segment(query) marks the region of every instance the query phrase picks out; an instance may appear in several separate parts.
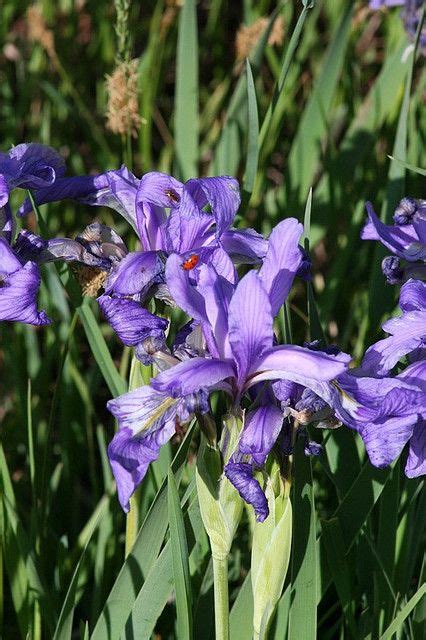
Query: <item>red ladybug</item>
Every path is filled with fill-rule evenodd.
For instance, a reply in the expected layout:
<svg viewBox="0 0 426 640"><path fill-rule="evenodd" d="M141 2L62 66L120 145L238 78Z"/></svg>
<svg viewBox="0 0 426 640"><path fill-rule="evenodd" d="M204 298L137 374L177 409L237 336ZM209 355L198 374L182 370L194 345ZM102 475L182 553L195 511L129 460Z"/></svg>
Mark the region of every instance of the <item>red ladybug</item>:
<svg viewBox="0 0 426 640"><path fill-rule="evenodd" d="M199 260L199 256L195 254L194 254L184 261L182 265L183 269L184 269L188 271L194 269L197 264L198 264Z"/></svg>

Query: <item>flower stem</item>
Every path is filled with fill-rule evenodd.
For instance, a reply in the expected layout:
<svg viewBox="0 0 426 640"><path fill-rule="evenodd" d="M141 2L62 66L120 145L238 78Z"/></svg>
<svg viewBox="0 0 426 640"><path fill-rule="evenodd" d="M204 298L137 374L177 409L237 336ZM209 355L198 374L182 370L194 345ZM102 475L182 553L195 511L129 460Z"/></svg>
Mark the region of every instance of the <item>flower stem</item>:
<svg viewBox="0 0 426 640"><path fill-rule="evenodd" d="M228 562L227 557L221 558L213 556L214 591L215 615L215 620L216 640L229 640L229 613L228 590Z"/></svg>
<svg viewBox="0 0 426 640"><path fill-rule="evenodd" d="M125 557L126 559L132 549L138 532L139 518L139 508L138 491L130 497L130 510L127 514L126 519L125 551Z"/></svg>

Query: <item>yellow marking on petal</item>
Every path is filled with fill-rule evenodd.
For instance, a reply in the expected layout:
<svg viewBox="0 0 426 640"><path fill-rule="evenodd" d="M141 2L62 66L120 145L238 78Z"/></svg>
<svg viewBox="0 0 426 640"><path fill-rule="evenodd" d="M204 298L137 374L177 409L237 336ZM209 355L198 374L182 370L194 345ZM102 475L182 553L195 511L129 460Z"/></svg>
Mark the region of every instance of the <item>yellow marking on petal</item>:
<svg viewBox="0 0 426 640"><path fill-rule="evenodd" d="M145 422L143 425L134 435L138 434L149 429L168 409L179 401L179 399L167 397L153 412L149 418Z"/></svg>

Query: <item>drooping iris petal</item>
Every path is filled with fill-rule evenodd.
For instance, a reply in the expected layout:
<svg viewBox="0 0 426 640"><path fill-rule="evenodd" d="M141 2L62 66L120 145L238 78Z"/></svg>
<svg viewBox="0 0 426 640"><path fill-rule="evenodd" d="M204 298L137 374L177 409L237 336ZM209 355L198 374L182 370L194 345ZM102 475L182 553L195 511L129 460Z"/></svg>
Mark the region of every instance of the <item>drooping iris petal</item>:
<svg viewBox="0 0 426 640"><path fill-rule="evenodd" d="M409 252L412 244L418 242L418 236L413 226L409 224L398 226L399 225L389 226L382 223L375 213L371 203L367 202L366 207L369 220L365 226L361 233L361 239L379 240L393 253L402 258L411 261L419 259L418 250Z"/></svg>
<svg viewBox="0 0 426 640"><path fill-rule="evenodd" d="M225 475L228 479L235 487L245 502L252 505L255 511L257 521L262 522L269 516L269 510L267 500L263 491L259 483L253 476L253 466L251 463L239 462L233 462L232 459L225 465L224 471Z"/></svg>
<svg viewBox="0 0 426 640"><path fill-rule="evenodd" d="M399 301L399 305L403 311L426 310L426 283L419 280L408 280L401 288Z"/></svg>
<svg viewBox="0 0 426 640"><path fill-rule="evenodd" d="M66 177L57 179L51 187L37 189L34 194L34 198L37 205L65 199L73 199L91 206L103 206L111 208L116 211L137 230L135 202L139 181L126 167L122 166L119 170L114 170L92 176L86 176ZM27 199L17 213L22 216L32 210L32 205Z"/></svg>
<svg viewBox="0 0 426 640"><path fill-rule="evenodd" d="M268 250L259 273L259 276L267 293L268 293L273 316L275 317L288 295L292 285L295 276L304 259L303 254L298 244L300 238L303 232L303 227L295 218L289 218L278 224L273 230L270 236Z"/></svg>
<svg viewBox="0 0 426 640"><path fill-rule="evenodd" d="M374 375L386 375L397 363L402 357L414 350L424 345L426 334L426 311L410 311L400 317L391 319L383 325L383 329L387 332L391 334L389 337L379 341L373 345L367 350L362 363L362 367L365 371Z"/></svg>
<svg viewBox="0 0 426 640"><path fill-rule="evenodd" d="M162 281L162 274L164 270L164 265L157 253L153 251L140 251L127 254L118 264L113 270L104 286L106 292L124 295L134 295L139 294L142 296L155 284Z"/></svg>
<svg viewBox="0 0 426 640"><path fill-rule="evenodd" d="M238 377L238 385L243 384L254 361L273 345L273 320L269 298L256 272L251 271L239 282L229 305L229 316L228 320L230 345L237 365Z"/></svg>
<svg viewBox="0 0 426 640"><path fill-rule="evenodd" d="M151 382L152 387L159 392L166 393L173 397L182 397L197 391L203 387L207 388L211 388L227 378L231 377L235 377L235 370L232 361L227 360L211 359L196 357L182 362L160 373Z"/></svg>
<svg viewBox="0 0 426 640"><path fill-rule="evenodd" d="M123 298L113 297L107 295L103 295L98 298L99 305L107 320L117 334L120 339L125 345L134 346L152 336L159 337L164 336L164 332L168 325L168 321L164 319L152 314L135 301Z"/></svg>
<svg viewBox="0 0 426 640"><path fill-rule="evenodd" d="M20 269L22 265L15 253L4 238L0 238L0 276L6 276Z"/></svg>
<svg viewBox="0 0 426 640"><path fill-rule="evenodd" d="M365 446L370 460L373 465L379 467L389 466L400 454L403 448L412 435L414 427L417 421L417 417L415 414L410 416L385 418L361 426L358 431L363 440Z"/></svg>
<svg viewBox="0 0 426 640"><path fill-rule="evenodd" d="M161 448L175 434L175 425L174 420L170 420L159 430L145 436L141 435L133 436L130 429L121 429L114 437L108 447L108 454L111 466L116 482L119 501L125 513L130 510L130 498L143 479L148 469L150 463L157 459Z"/></svg>
<svg viewBox="0 0 426 640"><path fill-rule="evenodd" d="M262 260L266 255L268 247L268 242L263 236L252 229L227 229L221 236L220 240L222 245L225 250L232 258L236 264L255 264Z"/></svg>
<svg viewBox="0 0 426 640"><path fill-rule="evenodd" d="M23 266L19 265L19 269L8 275L0 275L0 320L16 321L36 325L43 325L50 324L51 320L47 316L45 312L37 310L37 296L40 283L40 274L37 265L32 262L28 262Z"/></svg>
<svg viewBox="0 0 426 640"><path fill-rule="evenodd" d="M410 478L418 477L422 475L426 475L426 420L421 420L415 425L412 436L410 440L410 444L408 457L405 469L406 476Z"/></svg>
<svg viewBox="0 0 426 640"><path fill-rule="evenodd" d="M4 206L7 202L9 197L9 191L17 187L32 189L37 189L50 186L65 173L65 163L61 156L53 149L45 145L34 143L22 143L11 149L7 154L0 153L0 206Z"/></svg>
<svg viewBox="0 0 426 640"><path fill-rule="evenodd" d="M283 421L283 416L282 411L272 404L259 407L247 413L245 418L244 427L238 445L238 451L243 454L250 454L258 465L264 464L267 456L271 450L277 439L281 429Z"/></svg>
<svg viewBox="0 0 426 640"><path fill-rule="evenodd" d="M119 426L118 432L108 447L108 453L110 461L117 484L120 503L125 511L129 511L129 498L143 478L147 470L149 463L157 458L161 446L168 441L175 431L175 421L178 401L158 393L148 386L144 386L108 402L107 406L110 412L117 418Z"/></svg>
<svg viewBox="0 0 426 640"><path fill-rule="evenodd" d="M316 381L323 382L332 380L344 372L351 358L348 354L342 353L334 356L318 351L313 351L306 348L293 345L271 347L251 365L249 384L254 384L263 380L271 380L286 379L310 388L321 397L322 386L318 386L321 392L317 392Z"/></svg>
<svg viewBox="0 0 426 640"><path fill-rule="evenodd" d="M218 177L212 177L193 179L188 181L185 185L185 189L189 192L200 208L208 204L211 206L211 211L216 222L216 234L218 238L231 226L241 201L238 182L234 178L227 176L220 176Z"/></svg>

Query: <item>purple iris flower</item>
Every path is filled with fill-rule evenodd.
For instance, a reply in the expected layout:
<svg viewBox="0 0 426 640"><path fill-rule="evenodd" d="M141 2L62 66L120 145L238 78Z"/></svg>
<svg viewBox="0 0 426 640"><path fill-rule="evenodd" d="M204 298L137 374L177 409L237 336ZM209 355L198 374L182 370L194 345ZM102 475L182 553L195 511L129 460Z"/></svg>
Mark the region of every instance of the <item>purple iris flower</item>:
<svg viewBox="0 0 426 640"><path fill-rule="evenodd" d="M392 378L369 377L362 369L342 374L338 379L335 388L342 390L335 394L334 408L346 425L356 430L363 439L370 460L376 467L385 467L392 463L401 453L405 445L409 442L409 451L405 471L406 475L411 478L426 474L426 362L423 360L410 365L402 372Z"/></svg>
<svg viewBox="0 0 426 640"><path fill-rule="evenodd" d="M40 273L36 263L32 261L21 261L4 237L0 237L0 320L16 321L36 325L50 324L50 320L44 311L37 311L37 296L40 283Z"/></svg>
<svg viewBox="0 0 426 640"><path fill-rule="evenodd" d="M37 189L50 186L61 176L65 174L65 163L59 154L50 147L35 143L24 143L16 146L6 153L0 153L0 207L4 207L8 203L10 191L15 188Z"/></svg>
<svg viewBox="0 0 426 640"><path fill-rule="evenodd" d="M418 280L410 280L401 287L399 304L403 312L401 316L393 318L384 323L381 327L391 335L368 348L362 363L362 367L365 372L379 376L384 376L389 373L402 357L411 354L417 360L425 356L426 338L426 283Z"/></svg>
<svg viewBox="0 0 426 640"><path fill-rule="evenodd" d="M411 278L426 278L426 201L406 197L401 200L394 213L394 225L386 225L379 220L370 202L366 204L367 211L369 219L361 233L361 239L378 240L395 255L385 257L382 263L382 270L389 284L400 284Z"/></svg>
<svg viewBox="0 0 426 640"><path fill-rule="evenodd" d="M129 333L129 322L134 321L133 336L142 331L139 324L146 314L137 310L136 304L143 305L152 294L172 303L165 286L164 267L167 255L176 252L190 260L212 263L221 274L233 282L236 277L235 268L230 256L238 263L257 263L266 253L267 243L261 235L251 229L238 230L230 228L240 203L240 195L237 181L227 176L189 180L184 184L166 174L154 172L148 173L139 180L123 166L120 170L94 176L84 176L57 180L53 186L35 192L36 203L40 204L64 198L74 198L81 202L97 206L108 206L119 212L137 231L143 250L129 253L114 265L104 286L106 294L99 301L107 318L120 337ZM22 214L30 210L31 204L26 202L21 209ZM126 316L124 309L132 307L132 312ZM150 337L159 339L159 335L151 333ZM144 350L142 346L137 352L140 356Z"/></svg>
<svg viewBox="0 0 426 640"><path fill-rule="evenodd" d="M133 392L134 407L127 405L127 399L118 398L107 406L121 419L121 429L126 428L126 420L131 422L134 431L139 419L137 406L152 393L155 398L167 398L178 403L202 393L218 389L225 391L232 400L232 411L239 413L241 400L250 389L262 382L281 379L293 381L321 394L324 384L345 371L350 357L345 354L331 355L307 348L288 345L274 346L273 320L288 294L295 276L305 257L297 244L304 228L295 219L288 219L278 225L271 234L267 255L259 272L250 272L236 285L219 274L211 264L203 264L190 271L185 270L183 257L173 253L168 259L166 267L166 281L171 295L178 305L201 326L205 341L208 357L192 357L162 372L151 382L151 386L141 388L142 395L138 400L138 391ZM261 404L246 412L245 423L238 447L225 468L225 473L244 498L254 506L258 520L263 521L268 515L267 500L254 474L255 467L263 465L280 432L284 415L276 404ZM134 438L126 431L128 447L133 446ZM172 427L166 419L165 429L168 435ZM144 425L139 423L139 429L144 430Z"/></svg>

